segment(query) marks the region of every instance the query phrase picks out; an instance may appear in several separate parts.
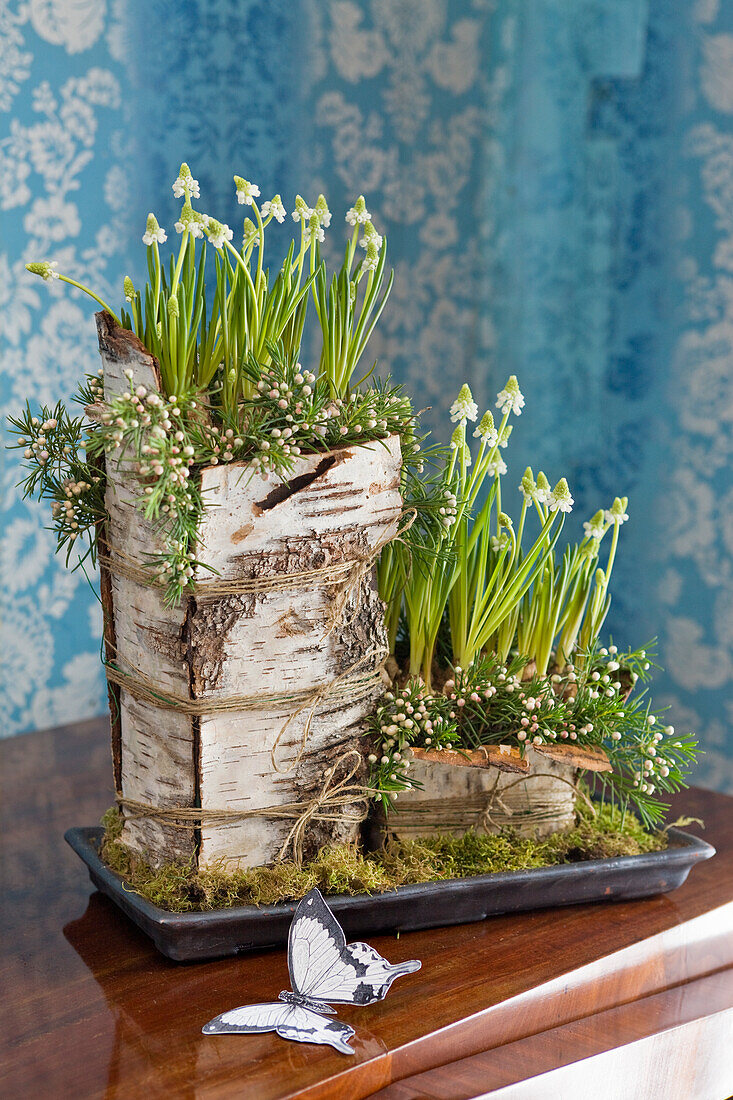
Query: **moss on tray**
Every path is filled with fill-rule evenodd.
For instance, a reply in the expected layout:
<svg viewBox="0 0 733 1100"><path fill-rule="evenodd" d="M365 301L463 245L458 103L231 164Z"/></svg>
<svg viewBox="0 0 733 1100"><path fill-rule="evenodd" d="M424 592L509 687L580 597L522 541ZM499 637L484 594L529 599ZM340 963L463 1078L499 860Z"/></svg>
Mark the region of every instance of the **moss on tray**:
<svg viewBox="0 0 733 1100"><path fill-rule="evenodd" d="M207 911L243 904L267 905L299 899L316 885L324 894L380 893L402 885L464 877L662 850L668 846L665 833L648 833L633 815L607 806L598 809L595 817L584 807L574 827L541 840L521 837L509 829L492 835L470 832L461 837L444 835L391 842L381 851L364 854L353 846L336 846L323 849L316 858L300 867L290 862L235 871L211 867L198 872L191 863L176 862L154 869L120 842L121 820L114 808L102 820L105 830L100 856L133 890L161 908L170 912Z"/></svg>

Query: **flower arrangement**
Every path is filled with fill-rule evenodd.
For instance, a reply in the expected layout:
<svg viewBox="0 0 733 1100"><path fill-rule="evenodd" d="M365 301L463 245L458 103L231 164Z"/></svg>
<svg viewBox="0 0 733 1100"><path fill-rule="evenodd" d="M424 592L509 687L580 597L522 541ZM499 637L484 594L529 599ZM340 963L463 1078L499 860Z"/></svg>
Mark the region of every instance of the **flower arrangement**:
<svg viewBox="0 0 733 1100"><path fill-rule="evenodd" d="M410 789L411 748L468 751L490 745L543 746L565 743L604 751L613 770L593 774L592 790L625 808L631 803L647 825L658 824L667 808L662 795L681 789L695 760L697 743L691 736L679 736L652 707L646 692L633 690L648 679L651 662L645 650L619 652L616 646L602 647L598 639L610 606L609 585L628 501L620 497L585 523L582 542L557 549L564 522L574 503L565 477L552 488L545 474L527 468L518 487L523 499L516 525L502 507L502 478L508 471L501 454L511 438L510 415L520 415L525 403L515 375L497 395L500 423L486 410L473 433L479 444L472 456L466 426L478 420L478 408L466 384L449 410L456 427L446 456L433 462L433 472L418 495L407 493L406 504L421 513L420 539L393 543L381 553L379 588L386 602L391 645L403 667L397 690L386 693L372 720L372 784L386 810L393 809L397 794ZM604 540L611 542L603 565L598 564ZM537 531L528 533L533 513Z"/></svg>
<svg viewBox="0 0 733 1100"><path fill-rule="evenodd" d="M159 384L142 384L130 368L119 392L107 386L103 371L82 381L75 399L82 409L75 417L62 403L10 418L27 465L24 492L49 501L59 552L94 563L109 514L107 490L122 470L138 511L156 535L144 564L147 584L162 592L173 646L192 627L188 609L181 624L173 613L196 593L203 569L215 574L201 535L209 504L201 477L213 468L237 465L245 479L286 483L304 457L380 443L400 469L399 479L384 466L385 489L403 501L403 525L376 541L378 594L382 598L392 684L366 721L372 751L347 750L351 762L339 776L338 761L317 767L322 792L305 801L296 785L288 799L272 748L272 785L287 808L269 807L273 818L296 814L285 844L302 845L304 828L327 797L330 813L320 820L357 829L363 817L349 815L349 805L375 800L390 813L416 784L410 771L415 750L463 753L498 745L518 754L564 744L601 754L611 769L593 773L590 791L623 811L632 805L647 827L658 824L666 810L663 795L683 787L697 750L693 737L676 735L642 690L651 662L646 652L601 645L620 530L628 518L624 496L586 522L581 542L560 546L564 522L574 503L568 482L526 469L519 485L522 501L517 522L510 517L503 485L513 417L521 414L526 401L513 374L482 418L467 384L449 409L455 427L449 446L424 445L409 398L398 386L372 380L374 365L359 376L366 348L390 294L394 275L386 267L387 242L375 228L362 195L347 212L348 237L340 268L330 275L319 251L333 217L322 194L312 207L297 195L292 215L297 231L277 269L264 264L267 227L288 217L280 194L260 203L258 185L234 175L237 201L247 209L239 248L228 225L196 209L200 186L183 163L172 190L183 202L175 228L179 246L163 258L168 235L151 212L141 238L147 250L148 281L141 291L124 278L124 307L117 313L90 289L57 271L53 260L26 265L45 281L59 279L87 293L155 361ZM180 709L180 739L192 738L191 767L201 768L202 724L212 700L169 697L108 661L118 687L126 687L151 710L150 730L161 705ZM331 685L290 691L294 713L274 740L276 748L293 716L304 726L292 769L300 768L315 711L332 689L374 656L372 644L346 670L337 668ZM304 334L311 309L321 334L318 370L301 365ZM253 707L253 699L234 692L232 700L215 698L215 713ZM362 584L373 559L367 555L344 571L350 586ZM215 752L220 723L209 722L208 774L224 766ZM118 791L118 803L161 818L161 809ZM216 621L225 630L251 613L239 604ZM194 666L189 643L184 688L210 676ZM374 672L366 671L360 704L374 707ZM204 820L206 807L184 804L195 849L194 820ZM304 613L282 636L314 627ZM328 751L339 742L338 718L323 744ZM325 655L333 624L311 649ZM336 603L342 612L352 592L347 586ZM381 637L382 623L372 616L368 630ZM287 591L283 577L269 591Z"/></svg>
<svg viewBox="0 0 733 1100"><path fill-rule="evenodd" d="M234 246L231 227L193 208L201 189L184 162L173 185L174 195L184 201L175 228L181 242L166 264L160 254L168 236L151 212L142 239L147 248L148 284L139 292L127 276L123 287L126 306L117 313L93 291L56 270L53 260L27 264L28 270L46 281L59 279L91 296L119 326L134 331L159 364L163 391L135 386L106 403L100 377L87 377L76 397L87 413L73 418L62 404L9 419L29 467L23 490L50 502L59 549L69 558L79 539L86 540L86 554L95 560L97 524L103 516L104 462L134 461L139 485L138 507L166 533L166 549L148 563L166 589L168 602L176 603L190 584L198 561L193 550L204 502L196 483L195 470L220 463L246 462L250 470L285 478L298 455L400 435L408 468L418 445L410 403L399 387L377 384L365 388L353 378L391 290L393 273L386 274L387 243L375 229L362 195L345 215L350 232L341 268L329 279L319 248L332 217L322 194L312 208L298 195L292 217L300 229L274 279L264 262L266 228L274 221L281 224L287 215L279 194L258 206L259 186L235 175L236 198L255 215L244 220L241 250ZM299 359L309 301L313 306L323 335L318 373L302 369ZM215 285L206 295L207 252L214 251Z"/></svg>

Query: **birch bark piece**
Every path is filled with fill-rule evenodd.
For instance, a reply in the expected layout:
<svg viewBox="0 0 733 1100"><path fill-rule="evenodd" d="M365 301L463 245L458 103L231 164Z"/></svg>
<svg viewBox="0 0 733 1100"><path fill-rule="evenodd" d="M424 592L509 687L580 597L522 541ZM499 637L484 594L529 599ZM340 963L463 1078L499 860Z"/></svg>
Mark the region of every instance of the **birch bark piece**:
<svg viewBox="0 0 733 1100"><path fill-rule="evenodd" d="M311 800L323 787L326 769L360 744L366 716L371 712L380 687L351 706L335 696L319 705L305 747L303 741L309 707L283 727L294 706L267 702L267 696L289 691L302 692L333 681L376 648L387 652L382 603L376 592L373 565L350 594L338 625L329 631L331 612L340 589L322 581L287 584L287 574L340 564L371 553L380 542L396 533L401 509L399 438L301 458L290 480L292 492L234 466L205 469L201 481L208 505L201 528L202 558L216 566L221 579L250 578L265 574L282 578L284 590L265 594L206 599L207 575L200 571L196 579L200 586L190 631L194 697L216 700L238 693L265 697L260 710L200 718L201 805L246 810ZM257 817L239 823L201 827L200 864L221 860L242 865L267 863L276 857L293 823ZM333 822L311 828L311 852L328 840L355 840L359 830L352 824ZM360 671L377 666L380 657L373 657ZM275 770L270 756L279 737ZM365 764L359 771L359 779L367 777Z"/></svg>
<svg viewBox="0 0 733 1100"><path fill-rule="evenodd" d="M383 605L376 590L374 565L370 564L348 595L337 624L330 629L340 590L322 577L304 585L287 575L365 558L397 531L401 509L399 437L298 458L287 487L240 464L206 468L200 476L207 506L201 524L197 556L217 571L197 570L197 592L175 608L166 608L162 590L111 574L114 643L118 660L140 670L169 694L201 702L221 702L234 695L262 696L262 707L193 717L141 701L120 689L120 776L123 797L162 807L178 806L247 812L311 800L322 790L327 769L337 763L339 779L358 748L379 687L352 704L335 694L320 701L304 745L309 708L287 722L298 704L278 702L272 697L288 692L303 693L333 681L366 657L359 671L377 668L380 658L369 653L386 647ZM143 818L126 821L122 840L156 864L175 858L197 858L200 866L222 861L231 867L273 862L294 821L257 816L230 823L179 828ZM127 464L107 460L107 498L109 547L140 563L161 549L160 535L133 505L139 491ZM133 386L161 389L156 363L133 333L117 328L105 313L97 317L107 400L130 388L124 370L133 370ZM358 824L342 820L311 823L306 854L327 842L356 839ZM265 593L206 594L206 586L262 576L278 577L279 590ZM271 753L279 737L275 768ZM365 763L354 780L365 779ZM356 806L339 807L341 817Z"/></svg>
<svg viewBox="0 0 733 1100"><path fill-rule="evenodd" d="M196 787L194 772L195 747L191 720L187 715L161 710L135 698L129 691L119 688L119 747L121 790L124 797L166 808L195 805ZM182 637L187 607L166 608L161 588L147 587L114 573L108 574L112 600L115 655L120 666L137 668L171 694L189 696L189 674ZM105 504L108 515L107 540L112 555L119 549L129 558L143 563L163 549L160 536L134 505L141 489L128 460L117 461L113 455L106 458L107 483ZM128 390L131 384L124 371L133 370L133 385L160 391L160 378L157 363L133 333L118 328L107 313L98 313L97 321L106 402ZM194 853L194 832L144 818L125 821L122 839L131 848L150 855L153 863L176 858L190 859Z"/></svg>
<svg viewBox="0 0 733 1100"><path fill-rule="evenodd" d="M600 747L594 748L567 743L560 744L545 744L535 747L537 753L541 755L558 761L570 764L579 769L597 772L609 772L613 770L613 766L604 750Z"/></svg>
<svg viewBox="0 0 733 1100"><path fill-rule="evenodd" d="M416 753L409 774L416 787L397 796L394 811L387 819L387 831L392 837L407 838L442 833L460 836L472 830L495 833L509 826L523 836L543 837L575 823L575 794L572 786L576 772L574 764L546 758L529 747L525 751L526 775L520 776L511 773L502 761L502 766L468 766L422 759Z"/></svg>
<svg viewBox="0 0 733 1100"><path fill-rule="evenodd" d="M523 774L529 772L529 765L526 759L522 757L519 750L507 745L488 745L480 749L462 752L455 750L428 750L413 746L410 750L413 760L434 764L449 765L455 767L475 767L487 769L493 767L501 771Z"/></svg>

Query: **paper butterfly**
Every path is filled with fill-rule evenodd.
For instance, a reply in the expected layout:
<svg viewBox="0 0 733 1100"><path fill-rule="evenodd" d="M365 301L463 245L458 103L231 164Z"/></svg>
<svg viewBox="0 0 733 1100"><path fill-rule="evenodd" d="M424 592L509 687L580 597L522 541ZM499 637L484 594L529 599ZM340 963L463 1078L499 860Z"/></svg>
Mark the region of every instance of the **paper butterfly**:
<svg viewBox="0 0 733 1100"><path fill-rule="evenodd" d="M317 889L313 889L299 903L289 931L288 946L288 966L293 992L281 991L278 1002L240 1007L217 1016L202 1028L204 1034L276 1032L281 1037L301 1042L328 1044L344 1054L355 1053L348 1041L356 1032L349 1025L325 1017L336 1013L331 1004L368 1005L384 998L396 977L419 970L421 964L417 959L391 965L367 944L359 942L347 944L343 930Z"/></svg>

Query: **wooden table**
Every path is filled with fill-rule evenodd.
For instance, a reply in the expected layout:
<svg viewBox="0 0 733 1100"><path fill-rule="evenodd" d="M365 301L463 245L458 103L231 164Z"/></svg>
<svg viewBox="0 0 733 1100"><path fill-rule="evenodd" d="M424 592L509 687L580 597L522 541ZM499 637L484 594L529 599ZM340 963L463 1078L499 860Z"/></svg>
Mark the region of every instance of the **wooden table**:
<svg viewBox="0 0 733 1100"><path fill-rule="evenodd" d="M543 911L371 942L392 961L416 957L424 962L420 973L400 980L382 1004L338 1013L357 1030L352 1059L325 1048L288 1043L273 1035L204 1037L200 1026L220 1011L240 1004L272 999L288 982L283 951L190 965L166 961L106 899L92 891L85 870L61 839L68 826L94 824L113 799L106 721L95 721L0 742L2 961L0 965L0 1095L4 1100L71 1097L160 1098L357 1098L376 1095L383 1100L465 1100L469 1097L618 1100L724 1100L733 1090L733 799L696 789L677 799L673 811L705 818L707 839L719 849L717 857L695 868L678 892L646 900Z"/></svg>

